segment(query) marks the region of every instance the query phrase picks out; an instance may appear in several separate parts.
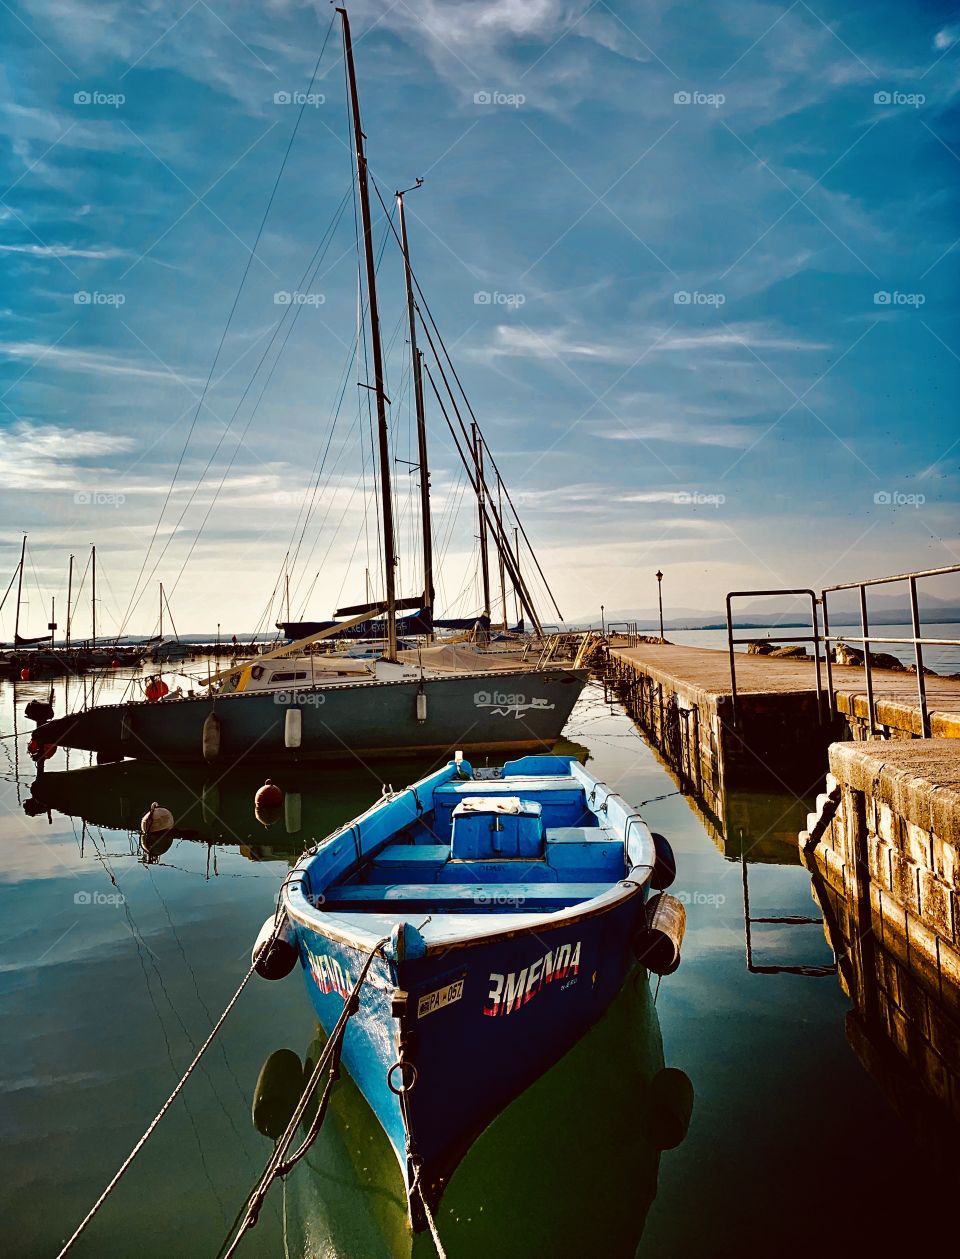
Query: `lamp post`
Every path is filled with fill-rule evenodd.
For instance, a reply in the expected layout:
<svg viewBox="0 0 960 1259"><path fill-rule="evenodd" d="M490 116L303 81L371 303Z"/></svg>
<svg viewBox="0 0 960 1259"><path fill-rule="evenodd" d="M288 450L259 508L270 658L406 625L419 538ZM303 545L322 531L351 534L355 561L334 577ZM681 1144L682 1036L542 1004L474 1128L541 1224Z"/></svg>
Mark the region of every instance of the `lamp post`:
<svg viewBox="0 0 960 1259"><path fill-rule="evenodd" d="M601 604L601 632L605 637L605 625L604 610L604 606L605 605Z"/></svg>
<svg viewBox="0 0 960 1259"><path fill-rule="evenodd" d="M662 641L664 637L663 615L662 592L662 585L663 573L658 569L655 575L658 583L659 620L660 630L660 637Z"/></svg>

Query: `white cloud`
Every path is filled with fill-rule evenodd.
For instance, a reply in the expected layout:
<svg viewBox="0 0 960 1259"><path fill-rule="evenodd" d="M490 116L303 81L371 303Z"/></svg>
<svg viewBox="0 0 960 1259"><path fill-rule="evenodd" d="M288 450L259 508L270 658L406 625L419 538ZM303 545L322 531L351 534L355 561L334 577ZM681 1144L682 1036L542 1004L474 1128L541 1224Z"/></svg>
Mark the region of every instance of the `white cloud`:
<svg viewBox="0 0 960 1259"><path fill-rule="evenodd" d="M0 352L15 360L29 360L36 365L42 362L47 369L54 367L66 371L108 376L131 377L148 380L158 380L186 385L201 385L201 380L170 372L160 367L154 368L132 359L80 347L51 346L36 342L0 342Z"/></svg>
<svg viewBox="0 0 960 1259"><path fill-rule="evenodd" d="M84 249L75 246L28 244L0 244L0 253L18 253L36 257L106 259L129 256L129 251L110 247Z"/></svg>

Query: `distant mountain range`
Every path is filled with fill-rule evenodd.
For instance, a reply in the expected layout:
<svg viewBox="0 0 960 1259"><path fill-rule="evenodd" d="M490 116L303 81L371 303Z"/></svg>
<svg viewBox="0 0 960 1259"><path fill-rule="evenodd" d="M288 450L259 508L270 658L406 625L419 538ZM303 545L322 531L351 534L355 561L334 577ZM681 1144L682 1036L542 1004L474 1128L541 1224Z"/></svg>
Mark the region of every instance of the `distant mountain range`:
<svg viewBox="0 0 960 1259"><path fill-rule="evenodd" d="M733 606L735 627L742 629L809 625L809 602L800 598L783 597L749 601L735 599ZM909 605L902 595L885 595L868 591L867 602L869 625L910 624L911 615ZM726 610L711 612L686 608L674 609L664 606L664 630L697 629L726 629ZM922 624L960 622L960 603L918 592L918 602ZM838 592L828 603L831 628L843 625L860 625L860 616L857 592ZM635 623L641 632L659 632L659 615L657 609L644 608L635 610L605 610L605 623L609 626L624 622ZM599 609L597 618L572 621L570 626L581 627L599 624Z"/></svg>

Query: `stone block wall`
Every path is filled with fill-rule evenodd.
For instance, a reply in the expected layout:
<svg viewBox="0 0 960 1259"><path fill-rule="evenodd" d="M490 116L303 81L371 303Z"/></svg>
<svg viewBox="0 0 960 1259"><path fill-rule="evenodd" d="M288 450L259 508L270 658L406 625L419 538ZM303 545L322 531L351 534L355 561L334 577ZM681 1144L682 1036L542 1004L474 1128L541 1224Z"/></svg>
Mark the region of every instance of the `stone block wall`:
<svg viewBox="0 0 960 1259"><path fill-rule="evenodd" d="M830 748L830 777L817 814L810 816L808 832L823 829L822 838L806 859L815 873L814 890L823 911L828 937L840 964L841 981L855 1007L859 1027L898 1058L929 1099L960 1123L960 743L951 739L837 744ZM830 791L839 792L839 808L823 830Z"/></svg>

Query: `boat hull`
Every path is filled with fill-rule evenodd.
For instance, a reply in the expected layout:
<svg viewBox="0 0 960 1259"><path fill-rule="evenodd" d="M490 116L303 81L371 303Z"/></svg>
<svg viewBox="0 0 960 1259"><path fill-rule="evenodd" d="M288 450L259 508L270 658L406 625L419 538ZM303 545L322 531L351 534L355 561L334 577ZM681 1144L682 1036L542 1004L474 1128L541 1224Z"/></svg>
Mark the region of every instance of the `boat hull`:
<svg viewBox="0 0 960 1259"><path fill-rule="evenodd" d="M588 677L583 669L548 669L445 676L398 682L358 682L286 692L245 693L99 706L45 723L36 734L41 743L93 751L106 758L136 757L169 763L204 760L204 723L213 712L219 720L219 752L206 760L229 765L250 754L260 761L283 763L344 758L358 754L385 755L495 748L514 750L548 749L556 741ZM299 746L289 746L288 711L299 711ZM417 718L419 691L426 694L426 718Z"/></svg>
<svg viewBox="0 0 960 1259"><path fill-rule="evenodd" d="M630 941L644 908L645 888L611 906L597 908L551 928L542 919L509 933L499 933L411 961L392 963L377 957L361 990L358 1011L348 1024L343 1043L344 1063L389 1137L410 1190L420 1163L420 1185L433 1207L464 1153L504 1107L565 1054L602 1015L615 998L634 962ZM363 954L313 925L296 923L302 968L309 995L323 1028L329 1032L338 1018L363 962ZM409 1151L399 1095L390 1085L412 1084L405 1097L411 1147ZM403 1043L403 1059L416 1070L396 1068Z"/></svg>

